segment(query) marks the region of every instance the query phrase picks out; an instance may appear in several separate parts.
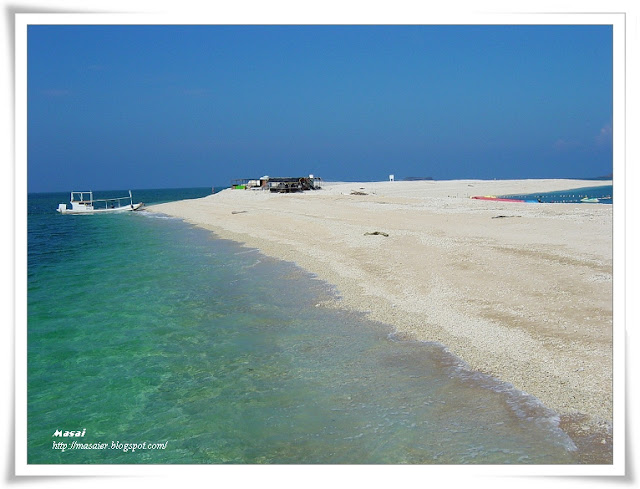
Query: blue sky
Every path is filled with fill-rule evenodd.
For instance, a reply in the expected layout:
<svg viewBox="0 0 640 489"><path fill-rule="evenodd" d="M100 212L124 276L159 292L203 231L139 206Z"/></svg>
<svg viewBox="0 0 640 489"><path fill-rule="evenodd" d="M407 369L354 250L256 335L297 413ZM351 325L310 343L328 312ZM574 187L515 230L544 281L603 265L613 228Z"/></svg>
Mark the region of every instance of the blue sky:
<svg viewBox="0 0 640 489"><path fill-rule="evenodd" d="M612 172L612 28L608 26L62 26L31 25L28 32L28 183L30 192L90 189L129 189L228 185L231 179L316 174L327 180L385 180L391 172L398 178L427 175L438 179L477 178L575 178L605 175Z"/></svg>

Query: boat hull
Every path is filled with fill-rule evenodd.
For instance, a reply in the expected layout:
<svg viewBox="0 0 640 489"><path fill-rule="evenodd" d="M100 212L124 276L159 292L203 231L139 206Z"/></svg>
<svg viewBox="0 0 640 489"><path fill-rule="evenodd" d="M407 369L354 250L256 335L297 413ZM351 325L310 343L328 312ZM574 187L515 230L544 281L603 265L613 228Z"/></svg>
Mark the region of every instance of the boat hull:
<svg viewBox="0 0 640 489"><path fill-rule="evenodd" d="M114 213L129 212L138 210L143 207L144 203L136 203L138 204L129 205L116 208L98 209L77 210L77 209L58 209L56 210L62 214L79 215L99 214L108 213Z"/></svg>

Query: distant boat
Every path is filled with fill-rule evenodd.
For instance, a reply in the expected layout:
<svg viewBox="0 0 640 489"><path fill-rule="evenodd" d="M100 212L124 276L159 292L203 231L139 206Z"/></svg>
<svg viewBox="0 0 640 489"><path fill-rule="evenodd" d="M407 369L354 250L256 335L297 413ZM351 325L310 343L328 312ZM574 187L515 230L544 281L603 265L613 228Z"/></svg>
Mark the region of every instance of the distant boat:
<svg viewBox="0 0 640 489"><path fill-rule="evenodd" d="M597 198L591 198L585 197L581 199L580 202L587 203L598 203L601 201Z"/></svg>
<svg viewBox="0 0 640 489"><path fill-rule="evenodd" d="M145 204L141 203L134 204L131 191L129 189L129 196L125 197L106 199L93 199L93 195L92 191L72 191L70 199L71 208L67 208L67 204L60 204L56 210L62 214L88 214L111 213L134 211L140 209Z"/></svg>

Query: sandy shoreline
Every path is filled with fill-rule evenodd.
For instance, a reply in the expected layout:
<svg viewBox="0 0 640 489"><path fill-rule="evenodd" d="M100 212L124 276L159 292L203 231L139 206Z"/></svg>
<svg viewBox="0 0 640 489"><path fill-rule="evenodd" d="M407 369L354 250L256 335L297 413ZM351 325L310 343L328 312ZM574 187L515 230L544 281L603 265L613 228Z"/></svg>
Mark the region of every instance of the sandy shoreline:
<svg viewBox="0 0 640 489"><path fill-rule="evenodd" d="M611 184L611 182L565 180L383 182L327 184L322 190L297 194L276 194L260 191L226 190L206 198L151 206L149 210L175 216L283 260L292 261L337 287L342 298L339 305L368 313L369 318L393 325L401 335L420 340L440 342L474 369L489 373L535 396L562 415L566 427L576 435L606 431L612 422L612 206L595 204L529 204L469 200L470 195L532 193Z"/></svg>

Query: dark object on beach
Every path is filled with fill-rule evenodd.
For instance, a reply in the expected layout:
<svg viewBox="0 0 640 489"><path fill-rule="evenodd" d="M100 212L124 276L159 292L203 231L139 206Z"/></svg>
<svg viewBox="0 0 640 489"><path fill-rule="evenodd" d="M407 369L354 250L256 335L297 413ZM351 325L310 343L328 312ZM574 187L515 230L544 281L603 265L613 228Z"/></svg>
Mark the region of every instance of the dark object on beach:
<svg viewBox="0 0 640 489"><path fill-rule="evenodd" d="M273 178L269 177L268 183L270 192L289 193L310 190L316 190L320 188L314 181L314 177L297 177Z"/></svg>
<svg viewBox="0 0 640 489"><path fill-rule="evenodd" d="M359 191L352 190L350 194L353 195L362 195L360 196L368 195L367 193Z"/></svg>
<svg viewBox="0 0 640 489"><path fill-rule="evenodd" d="M233 211L230 213L234 214L238 214L245 213L248 211L244 210L242 211Z"/></svg>
<svg viewBox="0 0 640 489"><path fill-rule="evenodd" d="M523 216L515 215L510 216L504 215L500 215L492 217L492 219L504 218L515 217L521 217Z"/></svg>
<svg viewBox="0 0 640 489"><path fill-rule="evenodd" d="M377 231L373 232L368 232L364 233L365 236L372 235L379 235L387 237L390 235L388 234L383 232Z"/></svg>
<svg viewBox="0 0 640 489"><path fill-rule="evenodd" d="M269 190L272 192L286 193L299 192L309 190L316 190L321 189L322 178L318 177L314 177L310 174L309 177L274 177L264 176L259 179L251 179L245 178L231 180L231 188L236 189Z"/></svg>

